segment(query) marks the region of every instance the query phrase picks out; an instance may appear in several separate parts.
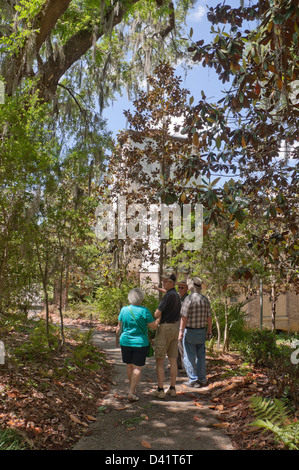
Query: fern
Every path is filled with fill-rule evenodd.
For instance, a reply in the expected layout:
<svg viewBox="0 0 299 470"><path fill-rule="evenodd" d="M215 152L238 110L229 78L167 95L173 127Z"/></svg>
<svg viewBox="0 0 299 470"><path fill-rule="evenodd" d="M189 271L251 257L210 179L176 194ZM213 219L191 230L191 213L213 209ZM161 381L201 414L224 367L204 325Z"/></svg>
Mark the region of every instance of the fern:
<svg viewBox="0 0 299 470"><path fill-rule="evenodd" d="M299 422L291 421L290 412L285 403L278 399L268 400L261 397L254 396L251 401L253 409L257 419L251 425L261 427L272 432L276 437L280 441L290 450L299 450Z"/></svg>

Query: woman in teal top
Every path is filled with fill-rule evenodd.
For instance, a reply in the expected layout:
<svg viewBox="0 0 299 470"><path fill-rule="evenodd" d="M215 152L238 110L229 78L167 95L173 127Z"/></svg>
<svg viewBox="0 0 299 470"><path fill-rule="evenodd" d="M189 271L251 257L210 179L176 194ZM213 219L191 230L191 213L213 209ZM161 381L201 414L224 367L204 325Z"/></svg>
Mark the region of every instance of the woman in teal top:
<svg viewBox="0 0 299 470"><path fill-rule="evenodd" d="M141 289L135 288L130 291L128 295L129 305L122 308L119 315L118 324L116 331L116 345L121 347L123 362L127 364L127 374L130 385L129 393L128 397L130 401L134 401L138 400L136 393L136 389L140 379L142 368L144 366L149 347L149 343L147 333L147 325L155 331L160 321L160 317L155 321L149 310L141 305L145 295Z"/></svg>

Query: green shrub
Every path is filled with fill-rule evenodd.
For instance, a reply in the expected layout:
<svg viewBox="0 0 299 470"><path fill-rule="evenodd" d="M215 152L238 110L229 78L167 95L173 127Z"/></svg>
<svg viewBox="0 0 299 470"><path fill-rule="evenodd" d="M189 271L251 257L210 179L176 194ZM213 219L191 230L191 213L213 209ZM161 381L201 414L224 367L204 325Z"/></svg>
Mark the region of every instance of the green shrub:
<svg viewBox="0 0 299 470"><path fill-rule="evenodd" d="M149 309L149 310L153 316L159 304L159 299L158 295L150 293L146 293L145 297L142 303L143 306ZM149 328L148 329L148 335L150 339L153 339L155 335L155 331Z"/></svg>
<svg viewBox="0 0 299 470"><path fill-rule="evenodd" d="M248 332L248 333L241 343L240 348L241 353L246 360L253 362L255 366L260 365L268 366L273 364L274 359L279 356L279 349L276 343L276 337L275 333L269 330L263 329L265 330L253 330Z"/></svg>
<svg viewBox="0 0 299 470"><path fill-rule="evenodd" d="M229 340L230 344L237 343L242 340L246 336L245 325L245 321L246 313L242 309L247 302L239 302L237 303L229 304L227 308L228 318L228 328ZM211 307L218 319L222 338L223 341L223 334L225 327L225 304L221 299L217 299L211 301ZM213 332L216 332L216 325L214 325L215 320L213 318Z"/></svg>
<svg viewBox="0 0 299 470"><path fill-rule="evenodd" d="M96 294L96 301L99 313L100 319L103 323L112 324L112 325L117 323L118 316L120 311L123 306L128 305L128 294L130 290L136 286L136 284L129 280L126 280L122 282L120 287L108 286L104 285L99 287Z"/></svg>
<svg viewBox="0 0 299 470"><path fill-rule="evenodd" d="M24 341L20 346L16 348L14 352L15 356L23 359L24 360L33 361L37 359L41 360L45 360L49 359L53 351L53 350L57 350L60 344L60 337L59 328L50 323L49 326L49 333L47 334L45 321L40 320L35 327L30 333L27 341Z"/></svg>
<svg viewBox="0 0 299 470"><path fill-rule="evenodd" d="M81 368L95 371L99 369L102 365L107 364L105 358L104 354L100 352L98 348L93 344L92 340L93 330L88 330L86 333L80 334L80 340L78 345L70 352L66 361L66 366L69 367L75 365Z"/></svg>
<svg viewBox="0 0 299 470"><path fill-rule="evenodd" d="M237 343L244 338L245 334L245 321L246 313L242 309L247 302L241 302L234 304L230 304L228 308L229 335L230 343Z"/></svg>
<svg viewBox="0 0 299 470"><path fill-rule="evenodd" d="M145 297L142 303L143 306L149 309L152 314L153 316L159 304L159 299L158 295L150 293L146 293Z"/></svg>

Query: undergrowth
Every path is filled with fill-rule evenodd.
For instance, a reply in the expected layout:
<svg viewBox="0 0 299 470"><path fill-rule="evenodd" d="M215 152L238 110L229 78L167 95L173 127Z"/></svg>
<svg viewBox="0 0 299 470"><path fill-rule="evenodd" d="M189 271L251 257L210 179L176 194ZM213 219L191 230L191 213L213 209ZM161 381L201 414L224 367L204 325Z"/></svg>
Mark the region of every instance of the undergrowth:
<svg viewBox="0 0 299 470"><path fill-rule="evenodd" d="M287 449L292 450L299 450L299 423L297 419L292 417L291 411L288 405L283 400L275 399L267 399L262 397L254 396L251 401L256 418L252 425L260 427L273 433L277 441L282 442Z"/></svg>

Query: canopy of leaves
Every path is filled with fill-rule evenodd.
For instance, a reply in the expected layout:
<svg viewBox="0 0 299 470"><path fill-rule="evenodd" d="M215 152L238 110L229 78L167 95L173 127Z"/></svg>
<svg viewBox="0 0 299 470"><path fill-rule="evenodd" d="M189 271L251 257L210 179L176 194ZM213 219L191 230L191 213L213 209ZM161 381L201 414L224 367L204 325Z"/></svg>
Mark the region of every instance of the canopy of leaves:
<svg viewBox="0 0 299 470"><path fill-rule="evenodd" d="M1 20L0 25L1 74L6 83L6 93L11 96L25 77L35 77L41 98L47 100L53 98L60 80L72 67L79 68L81 76L81 85L88 85L89 91L97 91L101 105L114 89L120 90L124 84L130 88L137 84L136 75L142 77L150 72L150 67L160 57L166 54L174 60L182 56L184 48L180 33L182 23L188 11L193 4L193 0L180 0L175 3L159 0L120 0L116 1L98 0L38 0L32 1L22 0L0 1Z"/></svg>
<svg viewBox="0 0 299 470"><path fill-rule="evenodd" d="M298 103L299 66L298 45L299 34L298 21L298 5L296 0L254 1L247 7L234 8L221 4L210 8L208 16L215 34L212 44L204 44L204 40L194 41L189 50L195 62L201 62L202 66L214 68L222 81L231 85L224 98L215 103L209 103L203 91L201 101L191 110L185 130L201 154L201 172L209 177L212 173L235 174L235 182L233 187L227 184L221 189L214 188L212 197L204 196L204 202L210 213L209 219L216 221L224 209L228 209L236 223L242 223L246 215L262 217L270 222L263 232L254 232L253 242L257 244L260 256L278 262L279 255L294 283L298 277L297 267L298 263L298 121L299 112ZM259 20L253 29L246 29L244 22Z"/></svg>

